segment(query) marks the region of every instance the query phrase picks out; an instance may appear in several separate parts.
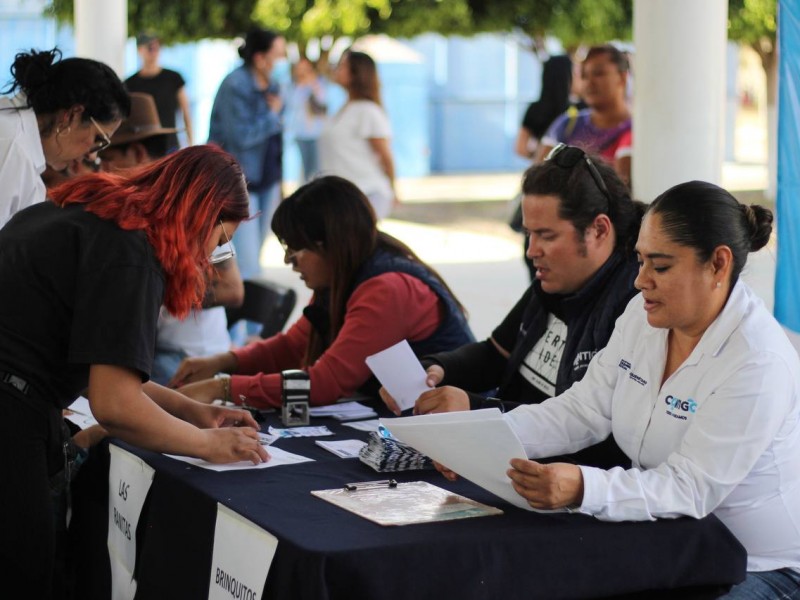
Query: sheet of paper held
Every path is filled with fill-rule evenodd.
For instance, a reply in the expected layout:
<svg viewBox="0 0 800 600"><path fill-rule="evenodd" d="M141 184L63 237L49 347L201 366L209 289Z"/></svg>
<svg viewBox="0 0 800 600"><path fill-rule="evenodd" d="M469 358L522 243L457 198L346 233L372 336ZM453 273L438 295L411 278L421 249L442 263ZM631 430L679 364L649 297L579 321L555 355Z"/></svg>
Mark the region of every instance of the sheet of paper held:
<svg viewBox="0 0 800 600"><path fill-rule="evenodd" d="M407 341L404 340L380 352L366 358L366 363L381 384L394 398L401 410L405 410L413 407L420 394L430 389L425 382L427 376L418 359L414 354Z"/></svg>
<svg viewBox="0 0 800 600"><path fill-rule="evenodd" d="M506 474L511 458L527 458L522 445L497 408L470 411L441 413L381 420L381 424L397 438L479 486L520 508L535 511L514 489Z"/></svg>
<svg viewBox="0 0 800 600"><path fill-rule="evenodd" d="M228 464L212 464L202 459L169 454L165 454L165 456L188 463L195 466L219 472L226 471L267 468L312 461L313 459L285 451L275 447L269 447L267 450L270 455L270 459L266 462L256 465L249 461L244 461Z"/></svg>
<svg viewBox="0 0 800 600"><path fill-rule="evenodd" d="M98 424L91 411L89 400L83 396L79 396L68 408L68 412L65 414L65 418L72 422L80 428L85 429L93 425Z"/></svg>

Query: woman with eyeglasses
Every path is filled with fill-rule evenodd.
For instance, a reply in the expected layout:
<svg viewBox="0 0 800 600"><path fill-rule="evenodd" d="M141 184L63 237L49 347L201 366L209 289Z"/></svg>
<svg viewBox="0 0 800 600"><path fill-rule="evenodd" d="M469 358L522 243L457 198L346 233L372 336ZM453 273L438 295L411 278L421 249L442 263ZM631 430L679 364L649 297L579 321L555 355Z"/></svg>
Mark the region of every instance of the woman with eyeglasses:
<svg viewBox="0 0 800 600"><path fill-rule="evenodd" d="M0 203L0 229L18 210L45 200L46 192L41 176L47 165L56 171L65 170L72 161L86 157L93 161L97 152L109 145L111 137L130 110L130 101L122 82L108 65L89 59L77 58L61 59L61 51L54 49L47 51L32 51L17 54L11 67L12 80L3 93L10 94L19 91L15 96L0 98Z"/></svg>
<svg viewBox="0 0 800 600"><path fill-rule="evenodd" d="M287 332L214 357L186 359L171 383L181 385L180 392L204 402L222 399L259 408L281 407L281 370L302 368L309 373L312 405L326 405L361 391L371 395L378 391L364 358L406 339L417 355L455 348L474 339L461 306L438 274L398 240L376 229L376 216L367 198L355 185L339 177L326 176L307 183L280 204L273 218L272 229L286 248L285 260L315 294L301 317ZM233 376L210 379L219 372Z"/></svg>
<svg viewBox="0 0 800 600"><path fill-rule="evenodd" d="M535 460L513 459L508 474L516 491L536 509L566 508L607 521L638 521L715 514L741 542L748 553L747 578L725 598L800 598L800 360L779 324L757 296L739 277L749 253L765 246L771 235L772 212L759 206L745 206L715 184L693 181L668 189L649 206L635 247L640 267L635 284L640 291L617 321L609 344L593 358L585 377L564 393L544 403L520 407L505 416L531 459L571 452L612 434L633 464L630 469L604 469L560 463L543 464Z"/></svg>
<svg viewBox="0 0 800 600"><path fill-rule="evenodd" d="M201 404L148 381L154 352L157 316L162 303L174 316L185 316L203 300L210 255L233 235L239 223L248 216L248 195L241 169L233 157L213 146L194 146L126 175L103 173L73 179L51 191L51 200L18 212L0 232L0 451L5 458L6 484L0 490L0 567L4 581L24 581L28 597L49 598L54 551L52 505L48 480L65 467L61 433L61 411L83 392L88 396L94 416L112 436L154 451L198 457L217 463L244 461L259 463L269 458L257 439L257 424L246 411Z"/></svg>

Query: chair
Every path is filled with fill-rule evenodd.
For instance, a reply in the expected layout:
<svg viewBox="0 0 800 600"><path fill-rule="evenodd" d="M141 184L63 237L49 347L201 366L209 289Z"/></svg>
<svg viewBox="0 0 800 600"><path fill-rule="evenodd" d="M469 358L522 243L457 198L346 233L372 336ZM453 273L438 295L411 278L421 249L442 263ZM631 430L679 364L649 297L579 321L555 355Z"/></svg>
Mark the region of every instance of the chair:
<svg viewBox="0 0 800 600"><path fill-rule="evenodd" d="M282 330L294 308L297 298L296 292L292 289L266 280L244 280L245 295L243 305L237 308L227 308L226 312L229 328L242 319L263 324L259 335L264 338L274 335Z"/></svg>

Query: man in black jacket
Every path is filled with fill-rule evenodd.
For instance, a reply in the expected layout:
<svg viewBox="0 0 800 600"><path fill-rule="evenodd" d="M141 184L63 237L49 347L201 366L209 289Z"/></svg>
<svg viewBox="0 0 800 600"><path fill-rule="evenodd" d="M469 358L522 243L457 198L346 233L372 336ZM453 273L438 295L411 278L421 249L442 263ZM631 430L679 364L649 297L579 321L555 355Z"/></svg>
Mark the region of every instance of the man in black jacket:
<svg viewBox="0 0 800 600"><path fill-rule="evenodd" d="M607 344L616 320L636 292L633 283L639 269L634 250L644 206L632 200L626 187L610 167L573 146L558 145L543 164L529 168L523 179L523 225L531 240L527 255L536 270L536 280L487 340L426 357L429 386L436 388L419 396L414 410L418 414L464 410L497 406L505 411L521 404L537 403L559 394L583 377L592 357ZM611 439L571 457L577 462L605 468L628 461ZM394 400L383 389L380 393L391 410L398 412Z"/></svg>

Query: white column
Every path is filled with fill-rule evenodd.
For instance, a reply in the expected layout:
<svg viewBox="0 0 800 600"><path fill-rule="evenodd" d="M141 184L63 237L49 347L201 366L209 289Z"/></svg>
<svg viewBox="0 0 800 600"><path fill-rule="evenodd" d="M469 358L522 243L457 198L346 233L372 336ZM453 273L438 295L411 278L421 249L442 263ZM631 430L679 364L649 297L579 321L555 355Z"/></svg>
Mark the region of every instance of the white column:
<svg viewBox="0 0 800 600"><path fill-rule="evenodd" d="M633 170L634 196L648 203L672 185L695 178L719 184L724 153L724 130L727 16L727 0L634 0L634 72L635 88L633 118L634 137Z"/></svg>
<svg viewBox="0 0 800 600"><path fill-rule="evenodd" d="M76 56L93 59L106 63L122 78L125 71L125 47L127 39L127 0L75 0L74 5L76 48Z"/></svg>

